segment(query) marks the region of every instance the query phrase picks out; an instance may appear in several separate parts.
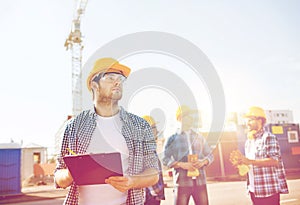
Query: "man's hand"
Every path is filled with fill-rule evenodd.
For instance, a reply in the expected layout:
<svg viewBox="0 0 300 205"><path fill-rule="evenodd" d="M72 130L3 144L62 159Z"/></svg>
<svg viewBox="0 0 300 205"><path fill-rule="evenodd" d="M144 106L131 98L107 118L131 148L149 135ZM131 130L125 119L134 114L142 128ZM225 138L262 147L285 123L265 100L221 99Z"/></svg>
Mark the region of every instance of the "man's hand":
<svg viewBox="0 0 300 205"><path fill-rule="evenodd" d="M231 152L230 155L230 160L233 165L237 167L239 165L243 164L247 165L251 164L251 160L250 160L243 155L239 150L235 150Z"/></svg>
<svg viewBox="0 0 300 205"><path fill-rule="evenodd" d="M177 165L178 167L189 171L195 171L197 169L193 164L192 162L178 162Z"/></svg>
<svg viewBox="0 0 300 205"><path fill-rule="evenodd" d="M121 192L125 192L129 190L129 189L138 188L145 188L153 185L157 183L159 179L159 176L157 170L153 168L149 168L144 171L138 175L130 176L112 176L105 180L105 183L112 185L113 187Z"/></svg>
<svg viewBox="0 0 300 205"><path fill-rule="evenodd" d="M60 169L62 170L57 170L55 174L55 180L58 185L62 188L65 188L69 186L73 181L73 179L68 169Z"/></svg>
<svg viewBox="0 0 300 205"><path fill-rule="evenodd" d="M240 176L243 176L247 174L249 170L249 168L248 164L250 164L250 160L245 157L239 150L235 150L231 152L230 156L230 160L234 167L235 166L237 168Z"/></svg>
<svg viewBox="0 0 300 205"><path fill-rule="evenodd" d="M126 177L116 176L112 176L105 180L105 183L112 185L113 187L121 192L125 192L129 190L130 189L134 188L134 182L132 178L127 176Z"/></svg>
<svg viewBox="0 0 300 205"><path fill-rule="evenodd" d="M194 167L196 167L198 169L203 167L204 166L208 165L209 163L207 159L203 160L198 160L194 162L192 162Z"/></svg>

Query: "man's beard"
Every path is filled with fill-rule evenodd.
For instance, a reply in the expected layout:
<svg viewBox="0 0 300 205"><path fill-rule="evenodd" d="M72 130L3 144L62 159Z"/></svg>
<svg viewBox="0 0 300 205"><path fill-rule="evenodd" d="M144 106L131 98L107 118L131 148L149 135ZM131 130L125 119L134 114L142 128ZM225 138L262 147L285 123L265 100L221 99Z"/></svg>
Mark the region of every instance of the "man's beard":
<svg viewBox="0 0 300 205"><path fill-rule="evenodd" d="M105 94L107 93L103 91L100 85L101 84L97 84L99 85L99 91L98 95L99 95L98 99L99 99L98 101L102 102L115 101L119 101L122 97L122 87L120 91L110 91L109 94Z"/></svg>
<svg viewBox="0 0 300 205"><path fill-rule="evenodd" d="M100 95L98 99L100 99L97 101L101 102L105 102L118 101L122 98L122 93L117 93L119 94L115 93L110 93L109 95L103 94L105 93L100 93Z"/></svg>

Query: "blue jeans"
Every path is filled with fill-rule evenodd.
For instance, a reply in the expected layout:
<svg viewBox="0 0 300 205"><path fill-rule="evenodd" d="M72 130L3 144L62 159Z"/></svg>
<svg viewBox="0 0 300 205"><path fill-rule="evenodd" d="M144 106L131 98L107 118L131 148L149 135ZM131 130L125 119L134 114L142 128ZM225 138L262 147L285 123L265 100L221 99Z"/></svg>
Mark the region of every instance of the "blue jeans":
<svg viewBox="0 0 300 205"><path fill-rule="evenodd" d="M178 205L188 205L189 203L190 198L192 195L195 205L208 205L208 196L206 184L203 185L195 185L192 187L177 187L176 193L175 196L175 204Z"/></svg>

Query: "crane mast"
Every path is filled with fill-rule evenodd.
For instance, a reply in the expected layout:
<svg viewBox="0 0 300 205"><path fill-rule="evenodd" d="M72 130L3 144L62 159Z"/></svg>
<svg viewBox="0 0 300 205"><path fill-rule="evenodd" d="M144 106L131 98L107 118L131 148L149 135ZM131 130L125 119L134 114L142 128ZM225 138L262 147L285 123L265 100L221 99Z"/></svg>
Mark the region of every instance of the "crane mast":
<svg viewBox="0 0 300 205"><path fill-rule="evenodd" d="M66 124L71 117L76 115L80 113L82 109L82 77L81 73L82 63L82 52L83 48L82 41L82 36L80 28L81 18L85 11L86 6L88 1L86 0L75 0L75 7L74 11L73 16L71 31L68 37L65 42L64 46L66 47L66 50L71 50L72 58L72 115L68 115L68 117L63 123L55 135L55 153L59 153Z"/></svg>
<svg viewBox="0 0 300 205"><path fill-rule="evenodd" d="M78 114L82 111L82 76L81 72L82 64L82 52L83 48L82 41L82 34L80 29L81 23L81 18L85 11L85 10L88 0L81 0L77 1L75 10L72 22L72 26L71 31L68 37L65 42L64 46L68 49L66 50L71 49L72 59L72 115L74 116Z"/></svg>

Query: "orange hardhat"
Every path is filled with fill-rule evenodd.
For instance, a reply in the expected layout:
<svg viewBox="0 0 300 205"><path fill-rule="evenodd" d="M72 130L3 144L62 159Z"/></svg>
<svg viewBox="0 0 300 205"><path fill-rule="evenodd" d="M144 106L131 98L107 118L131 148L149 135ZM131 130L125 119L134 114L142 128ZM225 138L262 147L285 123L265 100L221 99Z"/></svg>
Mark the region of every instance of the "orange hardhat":
<svg viewBox="0 0 300 205"><path fill-rule="evenodd" d="M253 107L250 107L244 116L245 118L254 117L258 117L266 119L266 115L264 110L262 108L255 106L251 106Z"/></svg>
<svg viewBox="0 0 300 205"><path fill-rule="evenodd" d="M142 118L146 120L150 126L152 126L156 124L155 120L150 116L148 115L144 115Z"/></svg>
<svg viewBox="0 0 300 205"><path fill-rule="evenodd" d="M89 74L87 80L87 86L89 91L91 91L91 82L94 77L98 74L104 72L112 72L119 73L126 77L128 77L130 73L131 69L128 67L119 63L118 61L112 58L101 58L96 61L93 68Z"/></svg>
<svg viewBox="0 0 300 205"><path fill-rule="evenodd" d="M178 121L181 117L182 119L182 116L188 115L196 113L198 113L198 110L193 110L189 108L191 107L184 105L180 106L179 106L176 112L176 118Z"/></svg>

